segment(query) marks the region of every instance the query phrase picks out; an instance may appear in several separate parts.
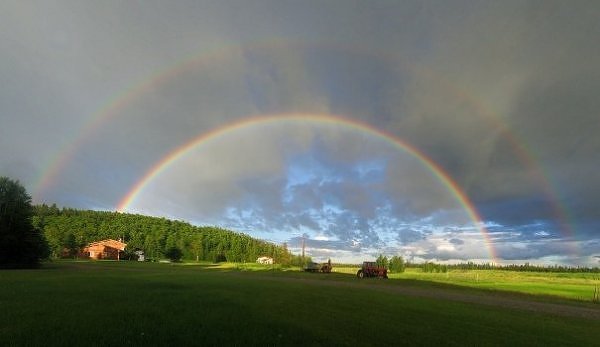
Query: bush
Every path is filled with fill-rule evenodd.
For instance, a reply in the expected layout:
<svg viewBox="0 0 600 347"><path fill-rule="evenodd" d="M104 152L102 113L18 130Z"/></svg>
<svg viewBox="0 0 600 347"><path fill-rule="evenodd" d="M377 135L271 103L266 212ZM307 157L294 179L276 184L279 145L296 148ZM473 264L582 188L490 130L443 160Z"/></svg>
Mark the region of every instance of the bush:
<svg viewBox="0 0 600 347"><path fill-rule="evenodd" d="M227 260L224 254L220 253L214 256L213 262L216 263L226 262Z"/></svg>
<svg viewBox="0 0 600 347"><path fill-rule="evenodd" d="M183 253L179 248L175 247L171 247L165 252L165 256L171 261L174 262L180 262L183 255Z"/></svg>

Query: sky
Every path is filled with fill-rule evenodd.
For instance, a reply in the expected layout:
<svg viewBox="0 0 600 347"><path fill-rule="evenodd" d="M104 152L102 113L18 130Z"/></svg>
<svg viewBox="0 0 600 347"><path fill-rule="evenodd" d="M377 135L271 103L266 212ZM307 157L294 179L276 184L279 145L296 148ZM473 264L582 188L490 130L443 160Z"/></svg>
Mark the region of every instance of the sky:
<svg viewBox="0 0 600 347"><path fill-rule="evenodd" d="M308 254L317 260L340 262L371 260L381 254L402 256L409 261L525 263L550 265L595 266L600 265L600 66L600 4L596 1L241 1L0 1L0 175L20 180L35 202L67 207L138 213L227 228L277 243L285 243L298 255L304 238Z"/></svg>

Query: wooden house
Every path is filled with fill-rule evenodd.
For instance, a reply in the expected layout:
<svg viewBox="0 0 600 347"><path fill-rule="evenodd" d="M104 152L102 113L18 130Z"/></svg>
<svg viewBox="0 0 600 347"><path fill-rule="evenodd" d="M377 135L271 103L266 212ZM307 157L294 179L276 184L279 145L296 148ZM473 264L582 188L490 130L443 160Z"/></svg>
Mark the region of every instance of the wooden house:
<svg viewBox="0 0 600 347"><path fill-rule="evenodd" d="M120 260L121 254L125 249L127 245L123 242L110 239L94 242L89 244L84 248L83 252L92 259L105 259Z"/></svg>

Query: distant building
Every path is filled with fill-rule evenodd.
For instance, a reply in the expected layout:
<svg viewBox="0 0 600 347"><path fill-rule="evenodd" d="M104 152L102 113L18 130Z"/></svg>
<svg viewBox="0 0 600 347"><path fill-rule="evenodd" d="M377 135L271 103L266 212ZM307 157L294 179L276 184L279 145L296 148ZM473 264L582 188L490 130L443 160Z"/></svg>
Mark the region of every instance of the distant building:
<svg viewBox="0 0 600 347"><path fill-rule="evenodd" d="M259 257L257 260L257 263L262 264L273 264L273 258L264 256L263 257Z"/></svg>
<svg viewBox="0 0 600 347"><path fill-rule="evenodd" d="M83 253L92 259L105 259L120 260L122 251L124 251L127 244L123 243L123 242L110 239L94 242L89 244L84 248Z"/></svg>

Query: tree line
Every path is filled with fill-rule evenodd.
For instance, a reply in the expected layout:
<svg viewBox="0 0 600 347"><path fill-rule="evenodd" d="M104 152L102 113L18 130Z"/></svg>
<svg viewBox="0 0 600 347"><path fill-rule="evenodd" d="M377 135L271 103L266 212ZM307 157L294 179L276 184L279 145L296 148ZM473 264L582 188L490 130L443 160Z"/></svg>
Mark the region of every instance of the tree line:
<svg viewBox="0 0 600 347"><path fill-rule="evenodd" d="M303 261L300 256L295 256L288 251L286 244L278 245L218 227L206 226L195 226L185 222L134 214L104 211L80 210L69 208L60 209L55 205L50 206L44 204L34 206L32 222L36 229L42 230L50 249L51 256L55 258L77 256L86 245L92 242L105 239L122 239L127 245L125 259L134 258L134 251L143 250L147 259L157 259L169 257L175 249L179 250L183 259L196 261L229 262L255 262L259 256L271 256L276 263L287 265L301 265Z"/></svg>
<svg viewBox="0 0 600 347"><path fill-rule="evenodd" d="M458 270L499 270L525 272L542 272L565 273L600 273L600 267L576 267L560 265L552 265L546 266L534 265L529 263L521 264L514 264L504 265L488 263L478 264L472 262L453 264L437 264L433 262L417 263L412 263L408 262L405 267L414 268L420 268L424 272L446 272L451 269Z"/></svg>
<svg viewBox="0 0 600 347"><path fill-rule="evenodd" d="M390 258L381 254L376 258L376 265L388 268L391 272L395 272L399 273L404 272L406 268L419 268L422 272L433 273L445 273L451 270L500 270L526 272L543 272L566 273L600 273L600 267L583 267L579 266L575 267L560 265L543 266L530 264L531 263L503 265L488 263L477 264L473 262L460 263L456 264L440 264L430 261L422 263L416 263L406 262L402 256L393 256Z"/></svg>

